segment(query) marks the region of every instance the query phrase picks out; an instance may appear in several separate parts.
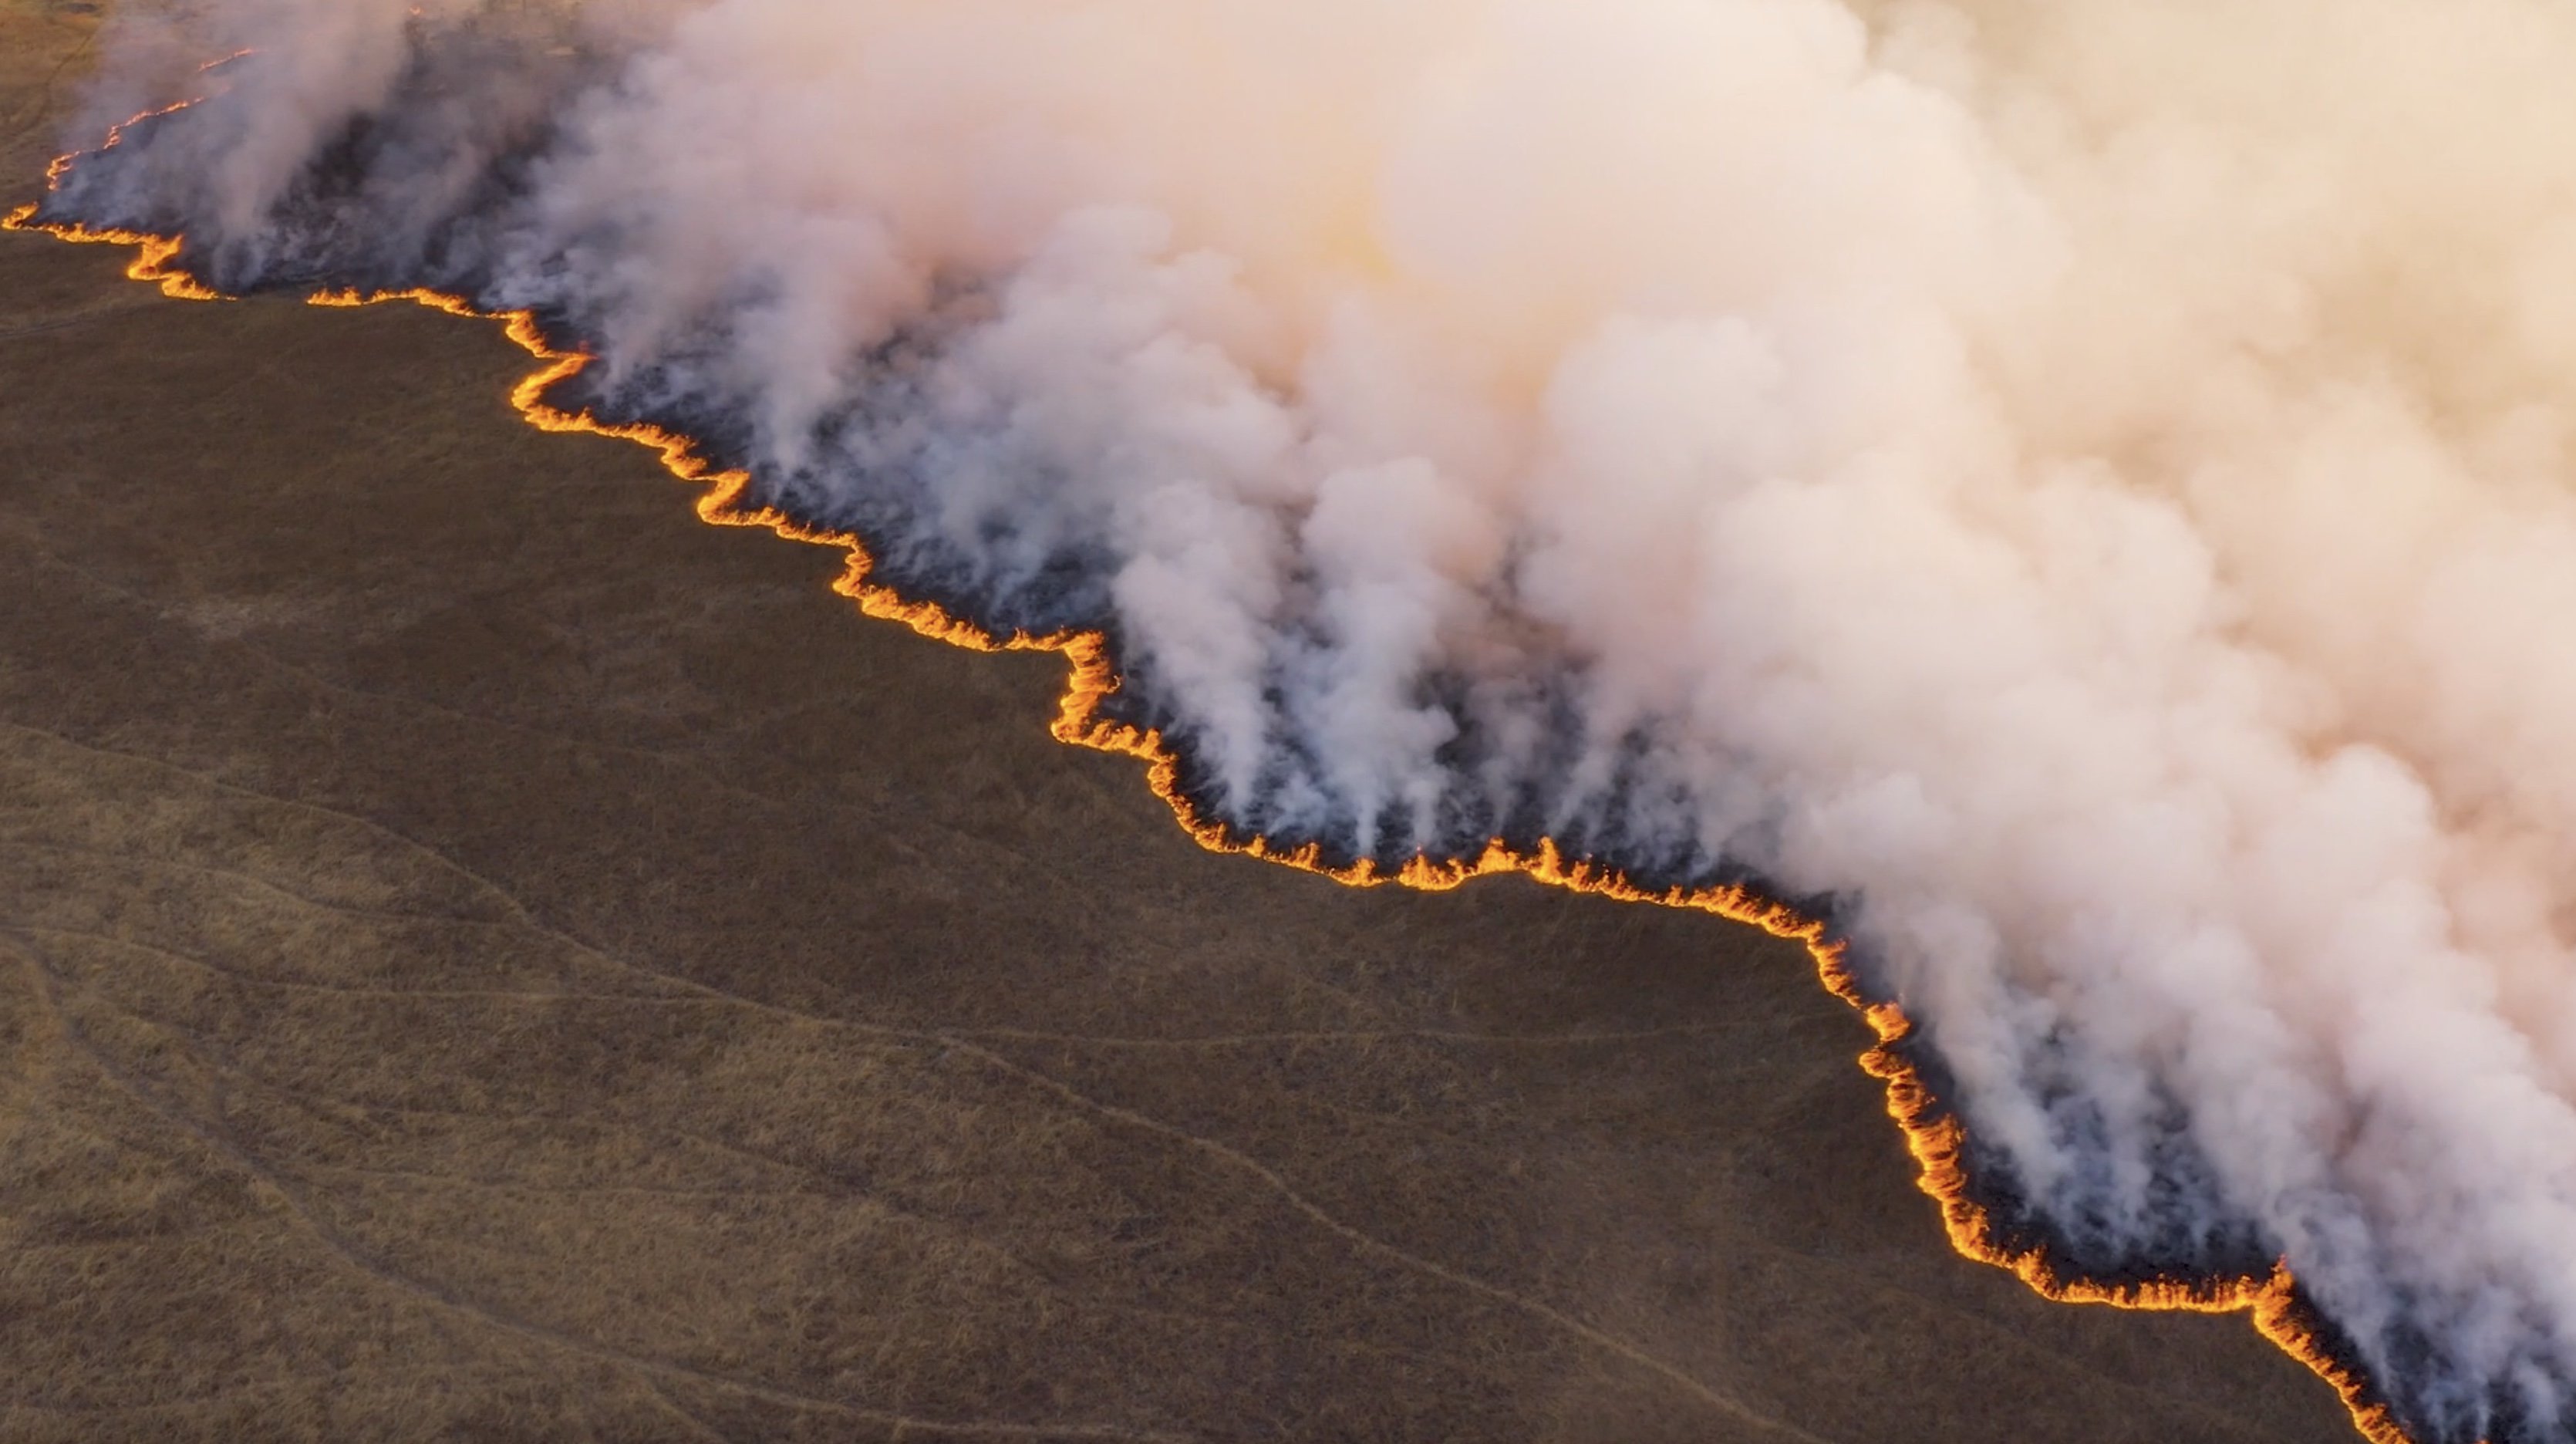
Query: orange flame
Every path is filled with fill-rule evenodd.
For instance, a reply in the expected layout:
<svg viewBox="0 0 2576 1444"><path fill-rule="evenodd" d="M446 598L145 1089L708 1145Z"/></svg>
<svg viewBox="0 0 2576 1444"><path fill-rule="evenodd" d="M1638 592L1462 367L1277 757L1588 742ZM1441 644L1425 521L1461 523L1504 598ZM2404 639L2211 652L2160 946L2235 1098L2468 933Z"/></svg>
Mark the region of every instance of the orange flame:
<svg viewBox="0 0 2576 1444"><path fill-rule="evenodd" d="M2057 1274L2040 1249L2013 1250L1970 1194L1965 1164L1966 1130L1897 1047L1915 1027L1899 1005L1866 997L1847 963L1847 943L1820 921L1744 887L1646 889L1596 862L1566 858L1549 839L1524 853L1496 838L1473 860L1416 857L1389 871L1366 859L1344 868L1326 864L1316 842L1286 848L1258 835L1240 839L1223 821L1205 816L1179 787L1179 759L1157 732L1102 719L1098 713L1121 685L1102 633L1086 631L999 635L868 579L875 563L859 536L801 523L775 508L742 505L750 474L710 464L695 439L646 423L615 422L548 404L546 394L587 367L590 354L553 348L530 311L485 312L462 297L414 288L365 294L350 290L315 292L308 304L344 308L407 300L455 316L496 320L539 365L511 389L511 404L531 425L548 432L587 432L632 441L653 449L672 476L704 486L694 509L710 525L766 528L785 539L841 549L846 565L832 587L870 617L899 622L925 637L977 651L1049 651L1067 659L1067 680L1050 733L1064 743L1141 759L1150 788L1203 849L1286 865L1349 886L1448 891L1477 878L1517 873L1541 883L1624 902L1696 910L1750 925L1805 947L1825 988L1863 1015L1878 1041L1858 1057L1861 1068L1884 1085L1886 1106L1918 1166L1917 1187L1937 1203L1950 1244L1967 1258L2006 1270L2048 1300L2144 1311L2247 1314L2259 1334L2331 1385L2370 1444L2412 1444L2411 1438L2358 1372L2338 1360L2301 1302L2286 1260L2259 1277L2176 1278L2114 1285ZM139 255L126 274L182 299L228 299L171 266L182 239L35 221L32 204L0 220L0 229L41 229L69 241L135 245ZM67 155L50 167L49 182L57 183L76 157ZM183 108L185 103L135 117L125 125ZM101 150L122 138L119 125Z"/></svg>
<svg viewBox="0 0 2576 1444"><path fill-rule="evenodd" d="M137 248L137 256L125 271L129 279L157 283L164 295L174 299L205 301L229 299L172 265L182 248L182 239L119 229L96 229L73 223L37 222L38 203L28 203L0 217L0 231L41 230L73 242L130 245ZM82 155L102 153L121 144L129 127L177 112L201 102L201 96L139 113L110 128L105 140L95 151L70 153L53 159L46 171L47 194L57 191L70 168ZM240 57L236 53L199 68L207 71Z"/></svg>

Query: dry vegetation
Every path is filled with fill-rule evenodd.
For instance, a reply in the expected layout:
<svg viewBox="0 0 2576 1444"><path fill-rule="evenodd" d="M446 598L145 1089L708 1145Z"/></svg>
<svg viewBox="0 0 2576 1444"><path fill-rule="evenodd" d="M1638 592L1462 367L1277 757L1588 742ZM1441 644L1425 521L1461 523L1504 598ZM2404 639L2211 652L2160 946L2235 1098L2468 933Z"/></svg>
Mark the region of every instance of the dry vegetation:
<svg viewBox="0 0 2576 1444"><path fill-rule="evenodd" d="M0 236L0 1438L50 1439L1170 1439L2331 1441L2349 1436L2330 1393L2235 1322L2056 1308L1948 1252L1855 1055L1866 1035L1789 947L1710 921L1494 884L1439 898L1362 892L1192 848L1119 761L1049 744L1050 661L969 656L860 619L827 593L828 554L694 523L683 491L633 447L527 431L501 402L519 356L490 330L404 308L322 313L282 301L185 306L118 280L119 255ZM25 195L91 20L85 6L0 0L0 99L10 191Z"/></svg>

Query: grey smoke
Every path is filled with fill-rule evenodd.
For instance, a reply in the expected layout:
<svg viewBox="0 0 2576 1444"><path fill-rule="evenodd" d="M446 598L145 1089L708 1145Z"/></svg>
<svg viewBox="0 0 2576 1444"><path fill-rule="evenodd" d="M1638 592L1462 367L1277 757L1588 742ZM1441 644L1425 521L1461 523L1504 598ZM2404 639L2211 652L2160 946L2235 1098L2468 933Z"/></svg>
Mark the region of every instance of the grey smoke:
<svg viewBox="0 0 2576 1444"><path fill-rule="evenodd" d="M1202 800L1241 828L1387 858L1542 833L1657 878L1745 872L1838 905L1879 986L1917 1016L1993 1173L2073 1256L2115 1271L2278 1252L2428 1438L2570 1438L2576 1300L2576 469L2576 10L2550 0L1587 0L652 0L568 6L237 0L129 19L101 111L198 87L212 98L74 171L58 212L188 233L194 262L228 285L433 283L541 312L599 349L598 403L690 423L755 464L764 496L867 533L897 574L997 624L1109 626L1139 702L1187 750ZM191 65L241 45L259 53L204 78Z"/></svg>

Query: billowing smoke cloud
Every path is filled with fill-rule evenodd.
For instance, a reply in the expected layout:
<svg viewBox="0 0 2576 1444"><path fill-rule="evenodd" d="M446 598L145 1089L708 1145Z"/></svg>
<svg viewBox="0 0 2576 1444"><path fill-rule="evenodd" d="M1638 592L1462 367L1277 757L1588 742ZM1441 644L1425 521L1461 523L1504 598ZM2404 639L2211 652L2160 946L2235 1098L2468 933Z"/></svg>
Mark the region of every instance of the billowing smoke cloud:
<svg viewBox="0 0 2576 1444"><path fill-rule="evenodd" d="M1121 704L1177 741L1202 804L1244 830L1384 859L1544 835L1657 880L1751 875L1836 908L1877 986L1905 1003L1978 1141L1980 1174L2077 1263L2107 1275L2286 1259L2404 1415L2426 1438L2569 1438L2576 1423L2576 735L2576 7L2539 0L1147 0L646 0L563 9L361 0L242 0L129 28L103 107L200 88L211 96L72 170L53 213L188 235L191 263L225 287L430 284L540 314L596 349L592 404L678 423L754 469L765 500L864 533L904 585L999 627L1104 626L1129 679ZM204 78L188 67L240 45L258 52Z"/></svg>

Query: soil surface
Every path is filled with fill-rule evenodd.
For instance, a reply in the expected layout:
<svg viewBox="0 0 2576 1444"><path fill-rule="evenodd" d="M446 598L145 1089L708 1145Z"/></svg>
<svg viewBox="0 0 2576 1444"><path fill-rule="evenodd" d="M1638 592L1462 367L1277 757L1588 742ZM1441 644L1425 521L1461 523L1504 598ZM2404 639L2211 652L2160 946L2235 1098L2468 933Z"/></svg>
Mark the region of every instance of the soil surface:
<svg viewBox="0 0 2576 1444"><path fill-rule="evenodd" d="M827 590L835 554L695 521L690 492L633 445L533 432L503 400L525 359L492 328L403 306L327 312L280 300L188 305L121 279L122 252L0 235L0 1437L12 1440L1170 1440L1755 1441L2341 1441L2353 1436L2331 1391L2235 1320L2056 1307L1949 1250L1874 1086L1853 1064L1869 1035L1792 946L1717 921L1495 881L1443 896L1360 891L1192 845L1125 762L1050 742L1057 660L968 655L864 618ZM92 5L0 0L0 190L31 197L97 21Z"/></svg>

